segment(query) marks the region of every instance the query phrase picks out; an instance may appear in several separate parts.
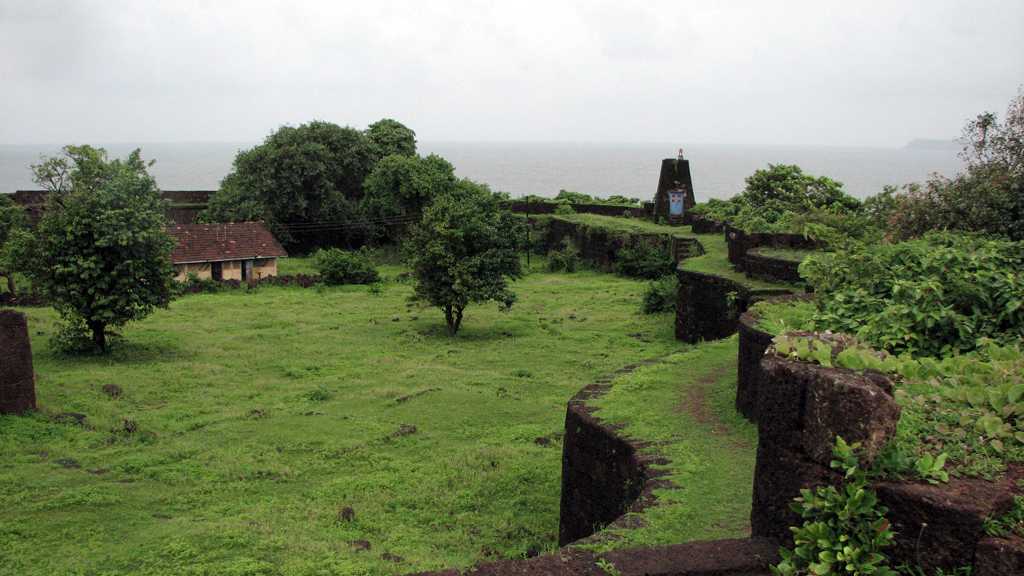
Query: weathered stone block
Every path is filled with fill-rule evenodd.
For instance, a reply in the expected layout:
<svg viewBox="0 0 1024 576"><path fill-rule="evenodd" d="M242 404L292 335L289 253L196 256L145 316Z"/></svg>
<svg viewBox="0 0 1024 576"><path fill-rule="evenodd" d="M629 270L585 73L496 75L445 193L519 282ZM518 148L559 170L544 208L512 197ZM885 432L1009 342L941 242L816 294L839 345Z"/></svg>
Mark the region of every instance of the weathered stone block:
<svg viewBox="0 0 1024 576"><path fill-rule="evenodd" d="M810 461L801 453L770 444L761 438L758 446L755 470L751 516L752 536L772 538L781 542L789 543L793 539L789 527L799 525L801 521L799 514L790 509L793 499L800 495L800 490L837 482L841 476L828 468Z"/></svg>
<svg viewBox="0 0 1024 576"><path fill-rule="evenodd" d="M805 454L810 460L828 467L836 437L840 436L850 443L860 443L862 460L865 465L870 464L894 431L901 411L892 396L871 377L844 369L828 368L815 364L792 361L769 354L760 361L765 378L759 383L758 400L759 428L761 439Z"/></svg>
<svg viewBox="0 0 1024 576"><path fill-rule="evenodd" d="M985 538L978 543L975 556L973 576L1000 576L1024 574L1024 539L1017 537L1011 538Z"/></svg>
<svg viewBox="0 0 1024 576"><path fill-rule="evenodd" d="M934 485L918 483L881 482L875 485L881 503L890 510L887 514L897 534L894 547L889 555L897 561L918 564L929 572L937 568L950 569L970 564L985 533L983 524L985 519L1003 514L1011 507L1013 502L1012 483L1006 479L996 482L979 479L953 479L947 484ZM1002 574L1017 574L1020 572L1003 572Z"/></svg>
<svg viewBox="0 0 1024 576"><path fill-rule="evenodd" d="M31 350L26 317L15 310L0 310L0 414L19 414L36 408L35 384Z"/></svg>

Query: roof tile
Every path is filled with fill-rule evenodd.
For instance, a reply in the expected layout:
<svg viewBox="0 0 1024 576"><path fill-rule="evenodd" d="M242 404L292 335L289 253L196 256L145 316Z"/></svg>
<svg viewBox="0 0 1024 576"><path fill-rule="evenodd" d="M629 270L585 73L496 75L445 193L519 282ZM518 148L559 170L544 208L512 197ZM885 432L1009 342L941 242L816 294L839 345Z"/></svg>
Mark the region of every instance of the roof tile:
<svg viewBox="0 0 1024 576"><path fill-rule="evenodd" d="M244 222L240 223L208 224L181 224L168 227L168 233L178 242L172 253L172 263L225 261L259 258L287 257L286 252L266 227L260 222Z"/></svg>

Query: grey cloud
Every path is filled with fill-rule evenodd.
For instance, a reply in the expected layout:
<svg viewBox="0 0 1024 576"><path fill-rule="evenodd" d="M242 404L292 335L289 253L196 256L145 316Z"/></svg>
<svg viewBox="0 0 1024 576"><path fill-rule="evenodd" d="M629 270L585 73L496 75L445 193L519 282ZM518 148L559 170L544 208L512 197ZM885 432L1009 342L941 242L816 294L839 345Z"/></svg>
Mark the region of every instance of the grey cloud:
<svg viewBox="0 0 1024 576"><path fill-rule="evenodd" d="M135 141L252 141L281 125L320 118L358 127L388 115L413 126L423 140L685 141L746 143L899 145L914 137L955 137L965 119L986 109L1001 112L1024 78L1023 4L1019 0L978 2L935 0L892 2L867 1L605 2L464 2L62 1L0 1L0 144Z"/></svg>

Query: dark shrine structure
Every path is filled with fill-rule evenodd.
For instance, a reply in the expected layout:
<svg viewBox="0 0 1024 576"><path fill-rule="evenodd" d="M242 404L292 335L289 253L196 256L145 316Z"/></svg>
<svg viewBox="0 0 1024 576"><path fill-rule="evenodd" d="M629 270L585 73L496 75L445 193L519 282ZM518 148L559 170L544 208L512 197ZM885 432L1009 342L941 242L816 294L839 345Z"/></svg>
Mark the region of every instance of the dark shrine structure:
<svg viewBox="0 0 1024 576"><path fill-rule="evenodd" d="M682 157L682 150L678 158L664 159L662 162L658 186L654 202L654 211L655 219L675 225L681 225L689 222L689 211L696 204L690 170L689 161Z"/></svg>

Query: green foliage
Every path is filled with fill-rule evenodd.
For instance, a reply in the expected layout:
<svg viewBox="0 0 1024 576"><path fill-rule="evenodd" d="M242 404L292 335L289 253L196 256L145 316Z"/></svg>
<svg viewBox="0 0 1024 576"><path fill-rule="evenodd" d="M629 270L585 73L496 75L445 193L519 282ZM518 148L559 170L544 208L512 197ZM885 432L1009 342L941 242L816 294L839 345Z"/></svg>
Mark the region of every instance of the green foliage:
<svg viewBox="0 0 1024 576"><path fill-rule="evenodd" d="M63 157L47 159L35 169L38 183L45 185L47 175L54 166L65 165L68 173L64 189L55 190L38 228L36 241L25 249L32 253L27 274L68 322L84 324L91 331L96 348L105 352L107 328L143 318L159 307L166 306L171 298L173 272L169 254L175 242L165 232L164 206L155 183L137 149L124 160L108 160L105 151L87 146L66 146Z"/></svg>
<svg viewBox="0 0 1024 576"><path fill-rule="evenodd" d="M931 230L951 230L980 232L1002 236L1014 240L1024 240L1024 88L1010 102L1003 123L992 113L981 114L965 126L962 140L964 149L961 155L967 165L965 171L951 178L935 175L923 184L908 184L895 197L895 208L890 211L888 223L891 238L902 239L917 237Z"/></svg>
<svg viewBox="0 0 1024 576"><path fill-rule="evenodd" d="M553 213L557 215L573 215L576 213L573 207L569 204L559 204L555 209Z"/></svg>
<svg viewBox="0 0 1024 576"><path fill-rule="evenodd" d="M452 191L437 196L424 211L422 221L414 227L405 245L407 257L415 279L415 296L419 300L440 308L444 311L450 336L455 335L460 327L465 307L472 302L499 301L506 310L515 301L515 295L508 287L508 279L521 276L520 260L516 252L519 240L524 237L521 220L514 217L486 187L467 180L461 180Z"/></svg>
<svg viewBox="0 0 1024 576"><path fill-rule="evenodd" d="M694 207L693 213L720 222L725 222L748 232L802 232L807 222L816 222L821 225L840 226L854 232L861 232L858 223L846 223L845 219L853 217L860 208L860 202L842 191L842 184L826 177L817 177L804 173L797 165L769 165L768 169L758 170L746 180L746 186L743 192L726 201L714 199Z"/></svg>
<svg viewBox="0 0 1024 576"><path fill-rule="evenodd" d="M888 510L880 504L874 491L869 488L866 475L860 468L855 454L858 444L848 445L841 437L837 437L831 467L844 472L843 486L822 486L814 490L802 489L801 496L795 499L793 508L805 520L801 527L791 527L794 537L794 548L780 548L781 561L771 569L775 576L827 575L872 576L899 576L890 566L884 550L892 544L894 534L885 515Z"/></svg>
<svg viewBox="0 0 1024 576"><path fill-rule="evenodd" d="M800 266L800 273L814 289L819 307L815 327L853 334L877 347L897 353L906 351L916 355L939 356L974 350L982 337L1008 341L1024 336L1024 276L1018 273L1024 265L1024 244L947 234L933 234L918 241L870 246L854 245L845 251L808 257Z"/></svg>
<svg viewBox="0 0 1024 576"><path fill-rule="evenodd" d="M558 272L562 271L570 273L575 272L580 265L580 252L575 243L567 238L563 240L560 250L552 250L547 253L548 263L547 267L550 272Z"/></svg>
<svg viewBox="0 0 1024 576"><path fill-rule="evenodd" d="M676 264L666 248L662 245L654 245L641 241L630 244L625 244L616 254L614 265L615 272L628 277L646 279L657 279L674 272Z"/></svg>
<svg viewBox="0 0 1024 576"><path fill-rule="evenodd" d="M1013 536L1024 537L1024 496L1014 496L1014 502L1012 508L1002 516L994 518L986 518L984 525L985 531L988 535L998 537L1006 537Z"/></svg>
<svg viewBox="0 0 1024 576"><path fill-rule="evenodd" d="M664 276L656 280L649 282L643 296L642 311L645 314L652 314L664 312L675 312L678 295L679 284L677 275L673 273Z"/></svg>
<svg viewBox="0 0 1024 576"><path fill-rule="evenodd" d="M281 242L293 243L297 240L294 227L288 225L328 222L339 224L359 220L354 202L362 196L363 183L379 156L378 146L363 133L355 129L321 121L313 121L296 127L285 126L272 133L259 146L239 152L233 163L232 171L223 179L220 189L211 198L203 219L210 221L265 221Z"/></svg>
<svg viewBox="0 0 1024 576"><path fill-rule="evenodd" d="M895 396L902 409L896 435L885 448L876 463L877 472L884 476L918 478L932 483L947 482L949 470L962 475L990 477L1004 469L1007 462L1024 461L1024 356L1019 343L1003 347L988 340L974 353L940 358L914 357L907 353L896 356L873 350L852 339L838 353L815 336L803 337L781 335L774 339L775 352L795 359L859 371L870 370L893 375L899 384Z"/></svg>
<svg viewBox="0 0 1024 576"><path fill-rule="evenodd" d="M595 203L596 199L592 196L583 193L561 189L560 190L553 200L570 203L579 203L583 204L590 203Z"/></svg>
<svg viewBox="0 0 1024 576"><path fill-rule="evenodd" d="M5 194L0 194L0 277L6 277L8 291L12 294L16 294L15 273L20 271L19 261L16 257L17 248L7 246L12 239L27 228L27 218L23 209L17 205ZM21 240L15 240L12 244Z"/></svg>
<svg viewBox="0 0 1024 576"><path fill-rule="evenodd" d="M416 136L414 131L397 121L389 118L385 118L369 125L365 132L366 137L372 145L377 158L382 159L392 155L411 157L416 156Z"/></svg>
<svg viewBox="0 0 1024 576"><path fill-rule="evenodd" d="M314 253L313 258L316 267L324 283L330 285L357 284L371 284L379 281L379 274L372 264L368 251L364 249L359 251L348 251L337 248L321 249Z"/></svg>
<svg viewBox="0 0 1024 576"><path fill-rule="evenodd" d="M776 335L791 331L808 330L813 328L813 317L817 307L812 300L799 300L775 301L767 300L757 302L750 307L749 311L757 316L757 327L771 334Z"/></svg>
<svg viewBox="0 0 1024 576"><path fill-rule="evenodd" d="M454 188L457 182L452 165L438 155L431 155L425 158L414 155L392 155L381 159L363 182L364 196L361 204L362 212L371 230L372 237L379 241L396 239L405 222L419 218L424 207L436 196Z"/></svg>

